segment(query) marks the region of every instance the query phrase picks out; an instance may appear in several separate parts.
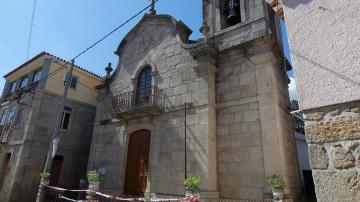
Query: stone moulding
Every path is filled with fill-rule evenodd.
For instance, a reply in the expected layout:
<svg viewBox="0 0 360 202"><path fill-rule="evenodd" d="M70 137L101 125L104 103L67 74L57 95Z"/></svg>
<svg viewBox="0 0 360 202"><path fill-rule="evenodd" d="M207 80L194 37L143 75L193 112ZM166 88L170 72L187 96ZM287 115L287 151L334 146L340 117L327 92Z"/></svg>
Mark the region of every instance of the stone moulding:
<svg viewBox="0 0 360 202"><path fill-rule="evenodd" d="M197 58L204 55L209 55L213 57L214 59L216 56L217 52L216 50L209 40L202 40L202 41L195 44L183 44L183 48L190 50L190 54L195 58Z"/></svg>
<svg viewBox="0 0 360 202"><path fill-rule="evenodd" d="M353 140L360 139L360 115L352 115L350 116L342 116L334 118L330 118L329 120L306 126L305 129L306 139L308 143L320 143L333 142L345 140Z"/></svg>
<svg viewBox="0 0 360 202"><path fill-rule="evenodd" d="M313 121L319 121L323 119L324 113L325 112L314 112L316 113L306 114L306 115L304 119L306 120Z"/></svg>

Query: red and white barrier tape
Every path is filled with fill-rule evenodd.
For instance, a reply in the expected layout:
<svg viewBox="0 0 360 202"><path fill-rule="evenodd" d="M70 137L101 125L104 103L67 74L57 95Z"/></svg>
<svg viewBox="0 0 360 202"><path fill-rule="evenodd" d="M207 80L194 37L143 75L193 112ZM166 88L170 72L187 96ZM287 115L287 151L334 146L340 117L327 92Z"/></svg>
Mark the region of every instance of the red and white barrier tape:
<svg viewBox="0 0 360 202"><path fill-rule="evenodd" d="M183 202L196 202L200 200L200 197L196 195L194 195L184 198Z"/></svg>
<svg viewBox="0 0 360 202"><path fill-rule="evenodd" d="M62 199L69 201L76 202L78 202L78 200L71 199L63 196L61 195L59 195L59 198Z"/></svg>
<svg viewBox="0 0 360 202"><path fill-rule="evenodd" d="M111 195L105 194L100 192L96 192L97 195L107 198L111 199L127 201L144 201L157 202L176 201L180 202L183 200L179 199L153 199L137 198L127 198L119 197Z"/></svg>
<svg viewBox="0 0 360 202"><path fill-rule="evenodd" d="M40 184L46 187L50 188L57 191L61 191L66 192L64 191L73 192L85 192L88 190L76 190L66 189L58 187L51 186L43 183Z"/></svg>
<svg viewBox="0 0 360 202"><path fill-rule="evenodd" d="M110 195L99 192L94 192L99 196L101 196L107 198L116 200L129 201L139 201L162 202L168 202L172 201L185 202L195 202L200 200L200 197L196 195L186 197L182 199L155 199L135 198L126 198ZM71 192L85 192L89 190L76 190L66 189L58 187L51 186L43 183L40 184L49 188L58 191L66 192L64 191ZM71 201L75 201L77 200L70 199L63 196L59 194L59 198L64 199Z"/></svg>

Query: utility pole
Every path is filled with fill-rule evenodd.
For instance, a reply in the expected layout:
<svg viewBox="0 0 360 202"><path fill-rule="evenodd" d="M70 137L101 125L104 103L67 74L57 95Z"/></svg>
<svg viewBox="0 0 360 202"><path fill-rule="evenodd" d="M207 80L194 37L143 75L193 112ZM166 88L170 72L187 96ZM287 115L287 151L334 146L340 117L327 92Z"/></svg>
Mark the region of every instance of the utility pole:
<svg viewBox="0 0 360 202"><path fill-rule="evenodd" d="M49 147L45 164L43 170L43 172L49 172L52 162L53 158L53 154L55 154L57 147L60 127L59 126L61 120L64 107L68 92L69 87L71 82L72 75L74 64L74 60L72 60L70 69L66 74L64 81L64 88L63 95L61 99L60 104L57 115L54 125L52 137ZM41 184L39 187L40 187L38 191L37 198L36 202L42 202L43 192ZM54 148L55 145L56 144L56 148ZM55 140L57 142L55 143L54 142Z"/></svg>
<svg viewBox="0 0 360 202"><path fill-rule="evenodd" d="M185 173L184 171L185 177L185 181L187 178L187 131L186 133L187 121L186 117L187 115L187 104L185 101L184 106L185 106L184 109L184 137L185 135L184 140L184 150L185 160L184 165Z"/></svg>

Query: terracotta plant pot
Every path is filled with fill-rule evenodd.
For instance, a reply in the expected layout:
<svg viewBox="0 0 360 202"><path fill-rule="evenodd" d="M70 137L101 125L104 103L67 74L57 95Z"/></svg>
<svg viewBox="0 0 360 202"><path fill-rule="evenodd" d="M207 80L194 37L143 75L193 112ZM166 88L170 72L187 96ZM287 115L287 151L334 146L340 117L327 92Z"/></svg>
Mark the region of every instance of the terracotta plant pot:
<svg viewBox="0 0 360 202"><path fill-rule="evenodd" d="M280 200L284 198L284 193L282 189L272 189L273 197L275 200Z"/></svg>

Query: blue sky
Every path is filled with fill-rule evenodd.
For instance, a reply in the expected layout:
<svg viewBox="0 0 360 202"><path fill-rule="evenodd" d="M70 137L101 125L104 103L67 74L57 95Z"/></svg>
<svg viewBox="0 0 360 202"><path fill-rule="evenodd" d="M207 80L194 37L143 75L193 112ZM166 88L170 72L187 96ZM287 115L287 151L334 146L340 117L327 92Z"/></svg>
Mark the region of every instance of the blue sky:
<svg viewBox="0 0 360 202"><path fill-rule="evenodd" d="M291 64L291 55L289 49L288 36L287 34L285 22L282 20L280 20L280 27L281 31L284 54L284 55ZM293 99L298 100L298 97L296 91L296 85L293 71L288 71L288 74L290 78L289 91L289 95L291 100Z"/></svg>
<svg viewBox="0 0 360 202"><path fill-rule="evenodd" d="M89 1L87 0L36 0L37 2L32 41L30 50L29 59L42 51L46 51L62 58L68 60L129 18L151 2L148 0L135 0L137 1L123 0ZM4 75L12 69L27 61L27 46L31 16L32 12L33 0L3 0L0 9L0 23L1 27L0 36L0 75ZM124 35L138 22L142 15L132 21L91 50L77 60L76 64L86 68L100 75L104 75L104 68L108 62L112 62L114 66L117 64L117 57L113 53ZM201 35L198 30L202 22L202 7L201 0L184 0L178 1L160 0L157 4L156 9L158 13L162 13L169 14L182 21L192 29L193 33L190 39L199 39ZM1 78L0 85L0 89L2 89L5 81Z"/></svg>
<svg viewBox="0 0 360 202"><path fill-rule="evenodd" d="M67 60L71 59L75 55L82 50L87 47L149 4L150 0L138 0L134 1L116 0L97 1L79 0L37 0L37 3L33 33L32 43L30 51L30 58L44 50ZM32 12L33 0L3 0L0 9L0 23L1 27L0 38L0 75L3 75L27 60L26 56L30 22ZM117 63L117 58L114 52L123 37L139 20L143 15L135 19L77 60L76 63L100 75L104 75L104 68L108 62ZM193 40L201 36L198 30L202 22L202 14L201 1L187 0L176 1L160 0L155 9L160 13L170 14L186 23L194 32L191 37ZM0 84L3 87L3 78Z"/></svg>

